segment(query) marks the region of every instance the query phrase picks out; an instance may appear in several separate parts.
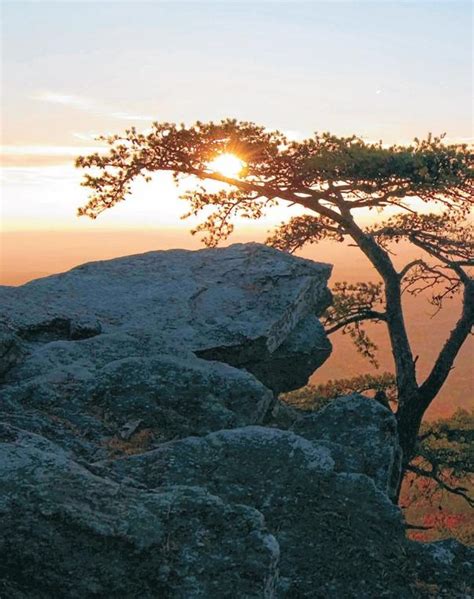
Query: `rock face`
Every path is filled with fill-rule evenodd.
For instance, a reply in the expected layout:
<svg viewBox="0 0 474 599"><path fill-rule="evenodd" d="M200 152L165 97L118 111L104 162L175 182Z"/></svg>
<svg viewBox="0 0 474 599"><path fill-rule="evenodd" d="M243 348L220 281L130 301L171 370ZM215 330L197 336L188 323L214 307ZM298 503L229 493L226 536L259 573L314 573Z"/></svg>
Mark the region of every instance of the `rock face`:
<svg viewBox="0 0 474 599"><path fill-rule="evenodd" d="M363 473L373 479L377 487L393 499L395 498L399 480L401 464L401 454L398 442L396 418L392 413L376 401L369 401L363 396L355 394L333 402L318 412L307 414L295 421L291 428L296 433L311 441L324 442L328 441L336 460L336 470Z"/></svg>
<svg viewBox="0 0 474 599"><path fill-rule="evenodd" d="M317 318L331 300L327 285L331 267L298 259L258 244L248 244L217 250L156 252L81 266L63 274L44 278L17 288L0 287L3 327L0 331L1 369L4 384L0 396L1 403L8 406L7 421L47 436L59 444L67 443L88 460L152 447L166 440L261 422L273 403L273 392L303 385L311 373L330 355L331 347ZM124 438L131 426L140 437Z"/></svg>
<svg viewBox="0 0 474 599"><path fill-rule="evenodd" d="M195 252L180 250L157 252L84 265L63 274L37 280L18 288L0 288L0 301L3 307L2 319L29 347L47 342L86 340L98 335L127 334L161 345L163 353L184 354L191 352L208 359L221 361L254 372L265 385L277 391L289 390L304 384L309 376L329 355L331 347L316 317L329 305L331 297L326 284L332 268L328 265L295 258L259 244L237 244L224 249L208 249ZM13 362L9 357L1 369L6 371Z"/></svg>
<svg viewBox="0 0 474 599"><path fill-rule="evenodd" d="M267 418L275 405L275 394L304 384L309 374L330 355L330 345L317 318L331 299L326 286L331 267L292 257L253 243L218 250L157 252L88 265L17 288L0 288L2 315L0 337L0 598L28 599L113 597L167 599L262 599L418 597L425 596L419 584L420 571L431 588L449 589L456 598L459 580L468 580L468 550L457 545L424 546L406 541L401 513L390 500L400 470L395 418L386 408L362 396L340 397L318 414L291 416L276 429Z"/></svg>
<svg viewBox="0 0 474 599"><path fill-rule="evenodd" d="M309 441L293 433L270 428L254 426L212 433L202 438L193 437L165 444L157 450L142 455L98 465L116 476L118 480L135 480L145 484L149 490L185 483L203 487L228 502L256 507L263 515L270 531L274 531L280 546L280 579L276 595L285 597L344 596L349 579L354 596L364 596L368 579L372 579L372 596L383 596L388 581L394 589L404 589L403 576L396 570L385 580L376 582L380 562L390 563L402 557L403 528L399 510L375 486L373 481L362 474L334 473L335 461L329 448ZM355 579L353 555L355 546L358 552L357 561L365 563L365 578ZM385 543L389 535L392 539L391 544Z"/></svg>
<svg viewBox="0 0 474 599"><path fill-rule="evenodd" d="M42 599L54 597L137 597L150 598L173 597L179 598L232 596L235 588L245 597L273 597L280 549L275 539L266 531L262 515L253 508L227 503L202 488L185 485L150 492L94 475L90 470L74 462L65 451L41 438L4 425L0 431L0 519L1 523L0 554L0 593L3 598L28 597Z"/></svg>

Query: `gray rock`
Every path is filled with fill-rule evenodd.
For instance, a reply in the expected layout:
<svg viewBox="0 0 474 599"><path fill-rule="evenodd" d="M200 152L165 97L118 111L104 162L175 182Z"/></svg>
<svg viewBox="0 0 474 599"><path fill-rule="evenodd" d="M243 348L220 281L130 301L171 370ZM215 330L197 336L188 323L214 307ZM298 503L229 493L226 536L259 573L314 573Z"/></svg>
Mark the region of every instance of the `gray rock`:
<svg viewBox="0 0 474 599"><path fill-rule="evenodd" d="M152 491L186 483L206 487L211 494L221 497L223 501L253 506L263 514L269 530L277 539L281 549L279 597L412 597L409 583L397 566L403 561L404 529L400 512L368 476L352 473L335 473L331 449L324 445L311 442L289 431L254 426L212 433L205 437L185 439L164 444L159 449L140 455L97 464L99 471L127 484L135 480ZM385 576L379 576L382 568Z"/></svg>
<svg viewBox="0 0 474 599"><path fill-rule="evenodd" d="M268 350L266 338L262 339L261 342L250 345L245 343L240 346L224 347L201 350L195 353L206 359L222 361L231 364L236 367L245 369L253 374L276 393L298 388L306 384L308 379L315 370L324 363L329 356L332 348L322 328L321 324L315 316L311 315L305 318L297 324L286 341L272 352Z"/></svg>
<svg viewBox="0 0 474 599"><path fill-rule="evenodd" d="M22 361L26 353L25 349L22 345L21 339L17 336L12 328L4 324L0 323L0 380L15 366Z"/></svg>
<svg viewBox="0 0 474 599"><path fill-rule="evenodd" d="M87 265L16 288L0 288L3 311L0 338L0 434L0 598L19 599L111 597L167 599L274 598L407 598L423 596L420 583L433 581L445 596L471 574L465 563L470 555L456 544L422 546L407 542L400 512L391 501L399 472L399 453L394 415L377 403L356 395L337 400L320 412L305 416L275 403L274 393L303 385L311 372L329 356L330 346L317 317L331 299L326 284L331 269L251 243L217 250L157 252ZM270 415L284 430L260 426Z"/></svg>
<svg viewBox="0 0 474 599"><path fill-rule="evenodd" d="M70 459L68 453L42 438L8 426L0 427L0 597L31 599L106 597L174 598L178 599L235 597L271 599L275 597L279 548L275 538L265 530L262 515L253 508L226 502L197 486L178 486L149 491L100 477Z"/></svg>
<svg viewBox="0 0 474 599"><path fill-rule="evenodd" d="M474 595L474 547L464 545L453 539L449 539L441 541L426 543L411 542L407 544L407 553L409 558L413 563L419 578L427 588L431 588L432 592L436 589L440 596L448 596L454 599L471 599Z"/></svg>
<svg viewBox="0 0 474 599"><path fill-rule="evenodd" d="M3 420L45 436L89 459L143 451L170 439L227 428L262 423L273 402L272 391L301 385L330 354L330 345L316 316L331 301L327 283L331 267L299 259L258 244L248 244L213 250L157 252L83 265L66 273L40 279L17 288L0 286L3 324L0 333L0 376L4 376L0 396L0 415ZM140 426L124 438L122 430L127 422L141 420Z"/></svg>
<svg viewBox="0 0 474 599"><path fill-rule="evenodd" d="M330 302L327 280L331 267L296 258L255 243L214 250L156 252L84 265L63 274L40 279L17 288L0 287L4 324L0 332L1 367L0 414L3 420L45 436L89 459L143 451L169 439L262 422L273 401L271 391L303 384L312 372L330 354L330 345L316 316ZM140 426L125 437L121 431L128 421L141 420Z"/></svg>
<svg viewBox="0 0 474 599"><path fill-rule="evenodd" d="M105 335L74 344L62 341L49 344L40 355L36 354L17 371L21 382L4 387L0 392L3 420L44 435L87 459L144 451L164 441L185 436L261 422L273 401L273 394L250 374L243 370L238 370L226 364L198 359L192 353L186 358L156 353L154 357L140 356L117 358L128 353L146 353L150 346L136 347L124 344L122 339L109 339ZM124 440L123 428L136 419L141 422ZM107 357L113 358L109 363L103 353L105 343L113 346Z"/></svg>
<svg viewBox="0 0 474 599"><path fill-rule="evenodd" d="M319 442L329 442L328 446L336 444L332 451L336 464L336 469L341 471L362 473L372 478L377 487L393 499L395 498L401 471L401 452L398 441L397 426L394 414L378 402L357 394L353 394L345 397L337 398L322 409L297 418L290 429L307 439Z"/></svg>
<svg viewBox="0 0 474 599"><path fill-rule="evenodd" d="M143 423L143 419L136 420L132 420L125 423L119 431L118 434L121 439L128 441L141 427Z"/></svg>
<svg viewBox="0 0 474 599"><path fill-rule="evenodd" d="M63 274L40 279L19 287L0 287L0 296L4 320L18 336L27 341L31 352L41 351L44 344L54 341L71 342L101 334L126 333L139 339L150 338L174 355L193 352L209 359L222 361L251 370L267 386L277 391L290 390L305 383L310 373L330 355L331 347L316 317L329 305L331 297L326 284L332 267L297 258L259 244L239 244L221 249L209 249L193 252L182 250L156 252L83 265Z"/></svg>

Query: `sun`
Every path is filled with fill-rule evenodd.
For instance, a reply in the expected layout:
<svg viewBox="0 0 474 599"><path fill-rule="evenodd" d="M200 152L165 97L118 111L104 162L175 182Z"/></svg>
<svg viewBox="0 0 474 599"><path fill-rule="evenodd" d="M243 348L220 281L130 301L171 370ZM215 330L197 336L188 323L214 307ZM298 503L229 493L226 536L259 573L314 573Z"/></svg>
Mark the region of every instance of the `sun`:
<svg viewBox="0 0 474 599"><path fill-rule="evenodd" d="M235 155L230 153L223 153L209 163L208 165L212 170L216 171L225 176L230 178L234 178L238 177L244 166L244 162Z"/></svg>

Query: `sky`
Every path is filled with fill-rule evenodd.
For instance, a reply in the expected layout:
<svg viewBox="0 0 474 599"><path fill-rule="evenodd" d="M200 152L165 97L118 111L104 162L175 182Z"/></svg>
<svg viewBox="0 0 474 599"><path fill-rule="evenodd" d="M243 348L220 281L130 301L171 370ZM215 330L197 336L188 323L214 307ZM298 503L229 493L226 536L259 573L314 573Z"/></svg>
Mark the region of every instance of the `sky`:
<svg viewBox="0 0 474 599"><path fill-rule="evenodd" d="M296 140L321 130L344 136L355 133L367 140L404 143L429 134L446 132L448 141L473 142L472 99L472 7L470 2L446 1L258 2L160 2L70 1L39 2L4 1L1 5L1 193L0 284L17 285L36 277L62 271L87 261L170 247L199 248L199 240L188 235L192 222L179 220L186 209L169 177L159 175L148 185L142 182L134 186L132 196L94 221L76 216L77 207L87 202L88 190L80 186L82 173L73 167L75 157L98 148L97 134L119 133L132 125L145 131L154 120L187 123L233 117L280 129ZM410 331L422 355L419 368L426 369L452 325L460 306L443 311L434 325L426 305L410 307ZM353 248L322 244L306 250L306 257L335 264L333 280L370 280L373 273ZM472 386L472 346L464 348L436 410L452 410L454 405L466 406ZM343 338L337 341L332 359L318 371L319 380L351 375L370 370ZM275 210L262 222L239 224L232 241L263 241L269 228L291 215L290 209ZM387 340L381 333L376 338L382 349L382 369L393 369ZM432 343L426 348L426 330L430 330Z"/></svg>
<svg viewBox="0 0 474 599"><path fill-rule="evenodd" d="M119 132L132 125L145 130L153 120L186 122L216 120L229 116L254 121L299 137L326 130L341 135L356 133L371 141L406 142L429 133L447 133L448 140L472 140L472 3L454 1L376 2L190 2L41 2L6 1L2 5L2 129L2 227L3 231L45 230L84 232L130 228L190 228L190 223L178 219L185 209L168 177L157 177L151 186L140 185L134 189L133 198L93 222L76 216L76 208L86 202L88 190L80 187L81 173L73 167L74 158L97 147L96 134ZM285 212L277 212L259 227L280 221Z"/></svg>

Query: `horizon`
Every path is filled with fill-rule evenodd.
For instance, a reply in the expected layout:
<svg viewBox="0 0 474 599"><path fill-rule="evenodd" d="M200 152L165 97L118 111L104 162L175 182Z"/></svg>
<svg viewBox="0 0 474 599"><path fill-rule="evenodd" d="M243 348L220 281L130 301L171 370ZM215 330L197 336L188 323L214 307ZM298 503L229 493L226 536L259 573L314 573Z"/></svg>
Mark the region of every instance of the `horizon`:
<svg viewBox="0 0 474 599"><path fill-rule="evenodd" d="M2 108L2 231L45 229L88 231L175 226L184 232L194 223L178 219L185 210L169 177L159 174L151 184L135 184L133 197L94 221L76 217L76 209L87 201L87 191L79 186L83 173L72 165L75 157L92 152L103 145L93 140L98 134L119 133L131 126L146 130L153 121L196 122L230 117L254 122L286 132L295 139L307 137L317 130L393 143L410 143L414 138L446 132L448 142L472 142L472 38L470 30L471 2L419 2L211 3L134 3L135 10L125 2L5 2L3 8L2 77L4 90ZM264 228L278 223L289 212L283 208L255 227Z"/></svg>
<svg viewBox="0 0 474 599"><path fill-rule="evenodd" d="M0 78L2 89L0 137L0 382L2 403L0 465L6 498L0 511L6 526L0 596L199 596L292 597L471 596L468 555L474 540L472 459L474 370L474 239L473 0L0 0Z"/></svg>
<svg viewBox="0 0 474 599"><path fill-rule="evenodd" d="M73 167L74 158L102 147L93 138L99 134L118 133L131 126L146 130L154 121L194 122L234 117L282 130L295 139L305 138L317 130L393 143L409 143L413 138L446 132L448 143L472 143L472 4L465 1L265 3L189 3L41 2L4 2L2 20L2 75L4 95L2 106L1 230L0 283L18 285L39 276L60 272L83 262L157 249L202 247L198 236L192 237L188 230L201 219L179 220L186 207L168 175L158 174L151 184L135 183L132 196L95 220L76 216L77 208L86 202L89 191L79 186L84 172ZM257 222L239 221L228 242L264 240L268 230L299 211L282 206ZM351 276L354 260L338 246L311 246L300 255L335 263L335 280ZM462 375L467 383L472 344L470 339L462 351ZM341 359L333 372L344 372ZM331 378L327 364L320 372ZM357 274L372 277L367 268Z"/></svg>

